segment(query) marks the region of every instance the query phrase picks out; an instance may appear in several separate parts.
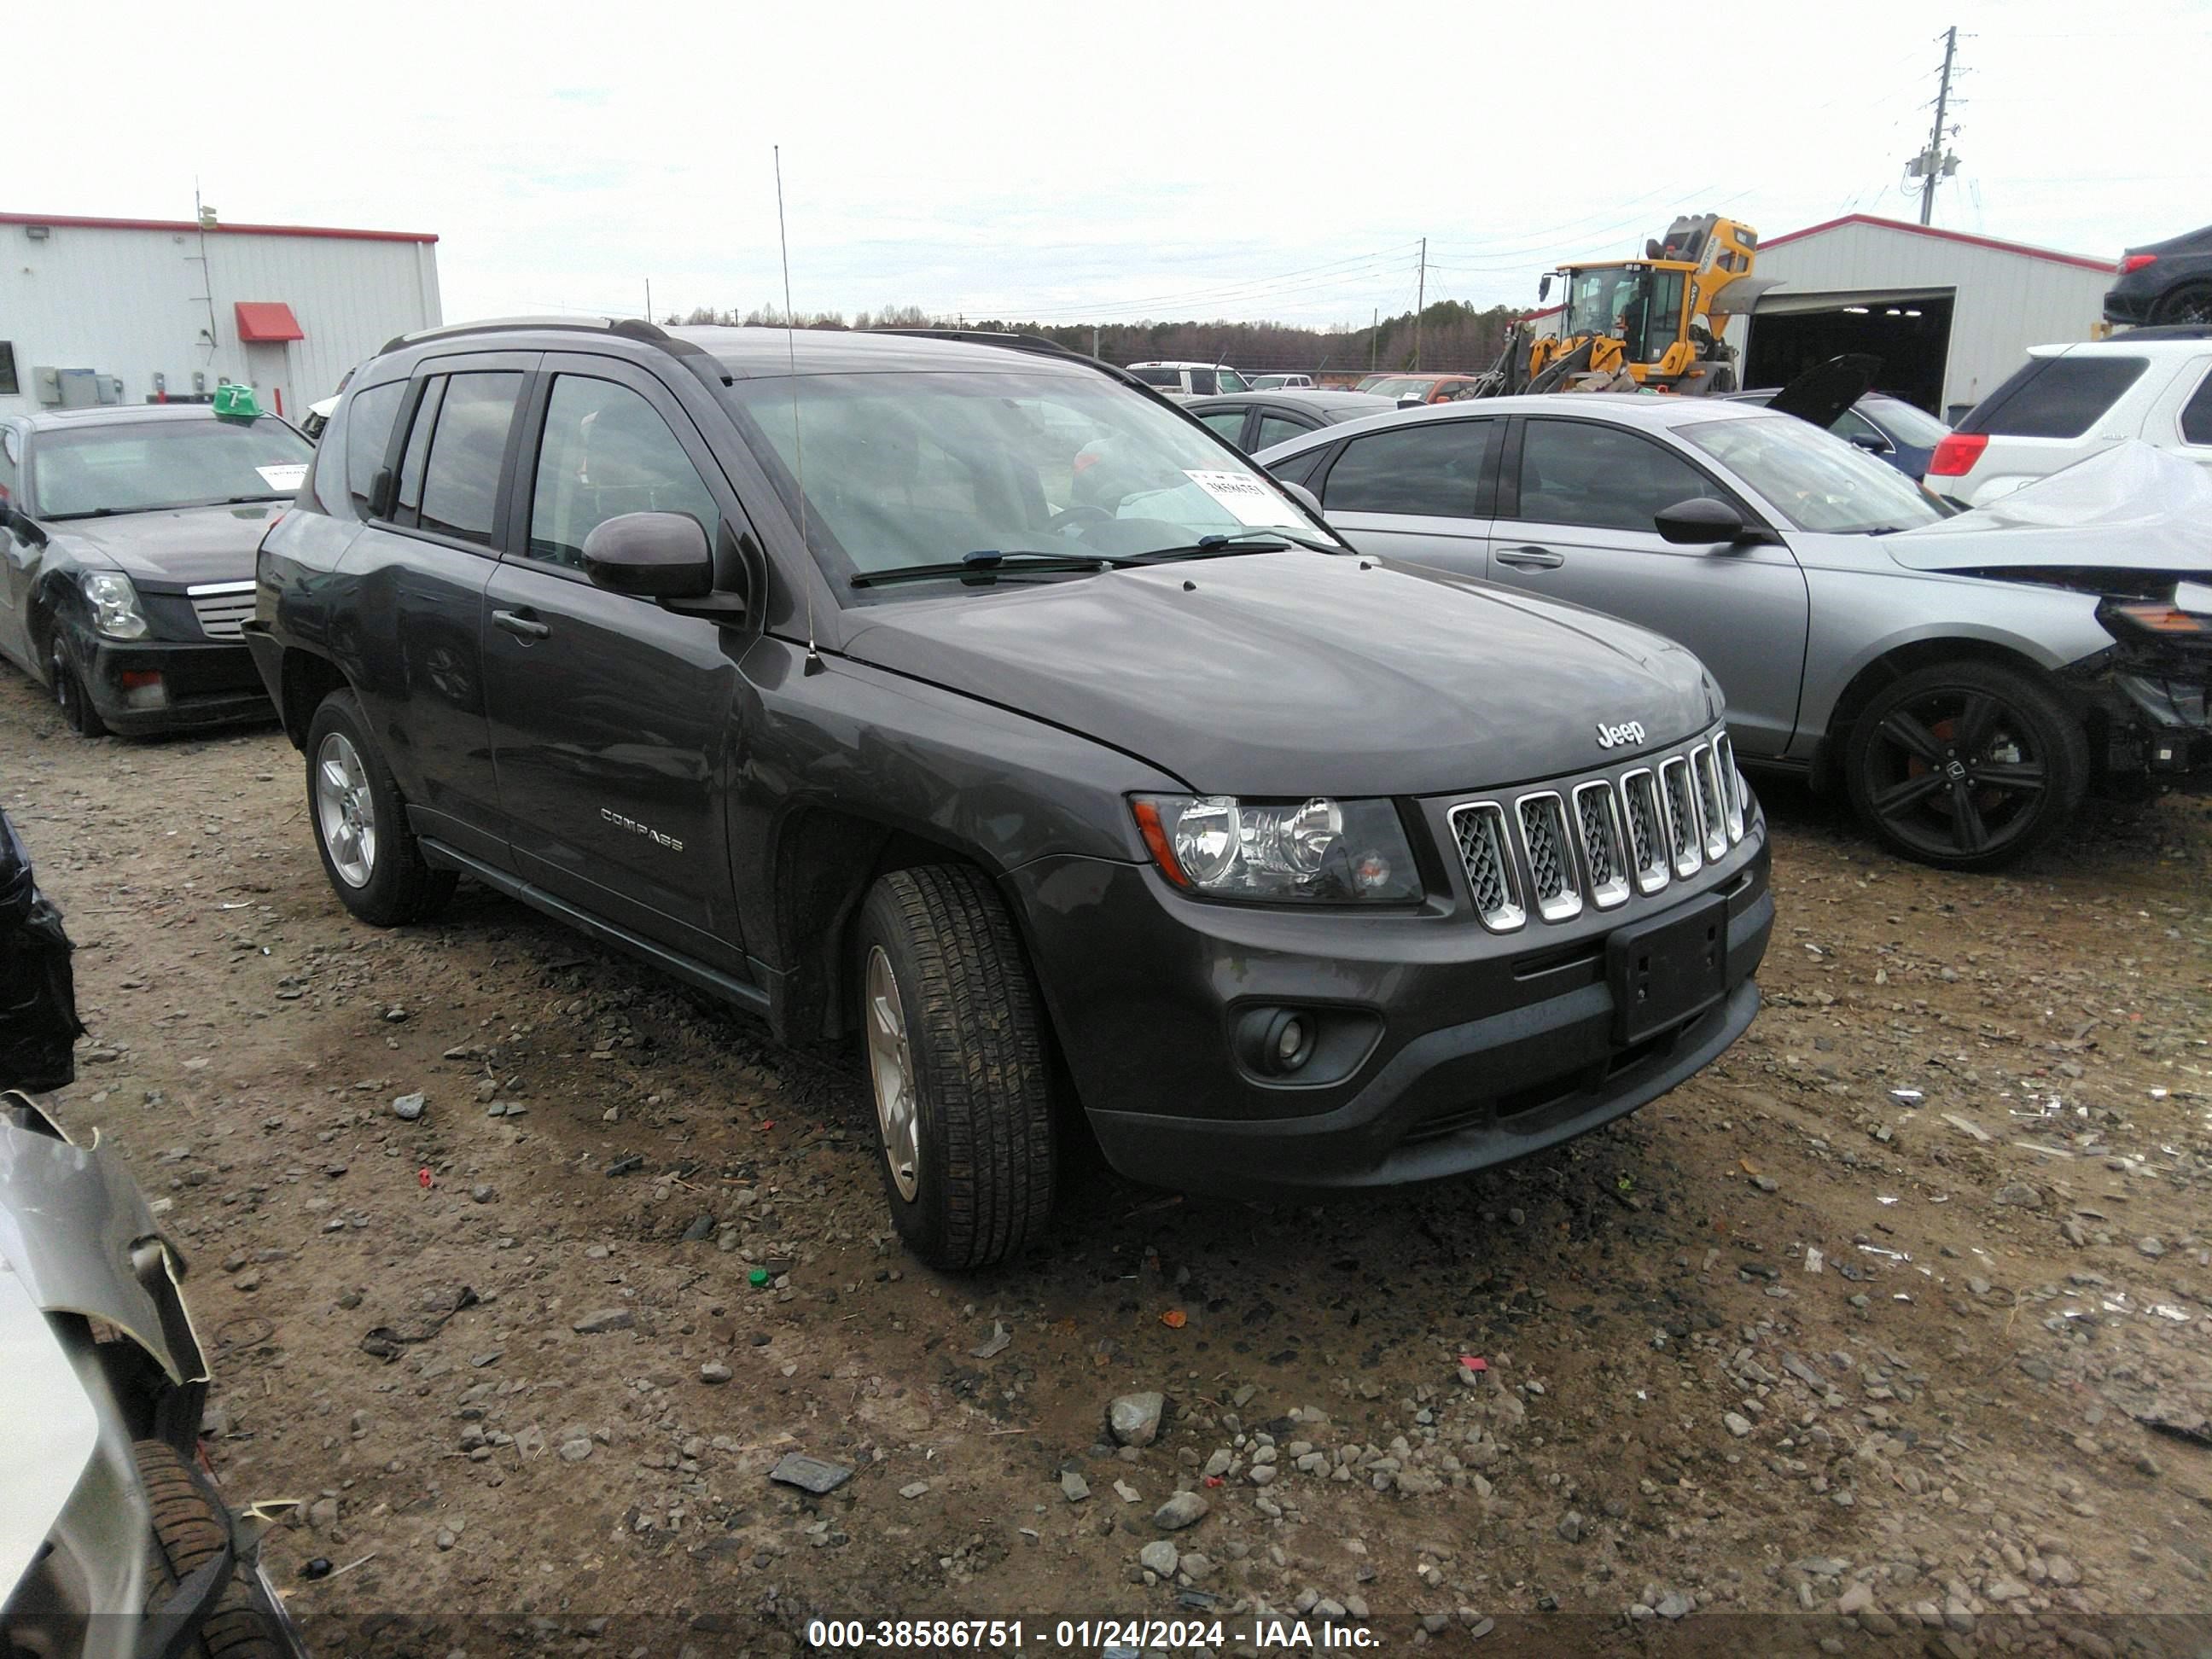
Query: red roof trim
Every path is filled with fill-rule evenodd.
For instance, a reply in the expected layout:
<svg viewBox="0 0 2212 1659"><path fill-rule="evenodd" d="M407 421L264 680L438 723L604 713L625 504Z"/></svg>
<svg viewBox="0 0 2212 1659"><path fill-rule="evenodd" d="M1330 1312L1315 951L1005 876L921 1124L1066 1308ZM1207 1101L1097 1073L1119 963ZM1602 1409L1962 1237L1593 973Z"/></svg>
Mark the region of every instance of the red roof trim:
<svg viewBox="0 0 2212 1659"><path fill-rule="evenodd" d="M1861 224L1995 250L2107 274L2112 273L2116 261L2094 259L2028 245L1856 212L1763 240L1760 246L1763 252L1848 225Z"/></svg>
<svg viewBox="0 0 2212 1659"><path fill-rule="evenodd" d="M234 301L237 335L242 343L283 343L304 338L304 334L289 305L280 301Z"/></svg>
<svg viewBox="0 0 2212 1659"><path fill-rule="evenodd" d="M351 228L242 223L220 223L205 228L210 234L435 243L440 240L436 234ZM125 229L193 233L203 228L194 222L70 216L45 216L0 211L0 225L30 225L100 229Z"/></svg>

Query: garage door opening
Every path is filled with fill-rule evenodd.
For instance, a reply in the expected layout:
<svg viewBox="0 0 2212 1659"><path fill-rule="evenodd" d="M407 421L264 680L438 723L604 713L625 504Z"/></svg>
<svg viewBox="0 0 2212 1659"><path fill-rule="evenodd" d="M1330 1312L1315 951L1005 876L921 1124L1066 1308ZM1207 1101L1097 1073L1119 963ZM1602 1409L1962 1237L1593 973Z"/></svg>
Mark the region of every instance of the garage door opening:
<svg viewBox="0 0 2212 1659"><path fill-rule="evenodd" d="M1784 386L1801 372L1841 354L1865 351L1883 363L1875 387L1948 419L1941 404L1953 315L1952 292L1920 295L1844 295L1815 296L1771 296L1760 305L1751 323L1743 384L1748 388Z"/></svg>

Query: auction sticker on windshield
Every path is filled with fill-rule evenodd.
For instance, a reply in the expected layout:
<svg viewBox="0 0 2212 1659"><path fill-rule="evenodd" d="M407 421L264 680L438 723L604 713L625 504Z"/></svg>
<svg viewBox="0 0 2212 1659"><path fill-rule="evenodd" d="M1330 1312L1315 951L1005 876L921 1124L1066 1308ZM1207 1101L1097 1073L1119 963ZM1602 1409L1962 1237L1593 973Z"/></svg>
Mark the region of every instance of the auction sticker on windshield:
<svg viewBox="0 0 2212 1659"><path fill-rule="evenodd" d="M297 489L303 481L307 471L307 463L293 463L258 466L255 470L270 489Z"/></svg>
<svg viewBox="0 0 2212 1659"><path fill-rule="evenodd" d="M1249 474L1224 471L1187 470L1186 476L1231 512L1243 525L1262 526L1295 526L1301 521L1284 498Z"/></svg>

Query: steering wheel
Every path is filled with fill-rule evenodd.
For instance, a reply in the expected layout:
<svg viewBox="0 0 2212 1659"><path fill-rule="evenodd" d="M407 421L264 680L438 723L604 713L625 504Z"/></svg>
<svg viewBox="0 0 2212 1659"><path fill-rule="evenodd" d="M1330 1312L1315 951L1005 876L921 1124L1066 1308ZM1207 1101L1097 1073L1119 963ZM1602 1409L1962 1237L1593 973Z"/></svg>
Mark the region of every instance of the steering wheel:
<svg viewBox="0 0 2212 1659"><path fill-rule="evenodd" d="M1115 514L1094 505L1079 504L1060 510L1048 520L1044 528L1046 534L1065 534L1084 524L1114 521Z"/></svg>

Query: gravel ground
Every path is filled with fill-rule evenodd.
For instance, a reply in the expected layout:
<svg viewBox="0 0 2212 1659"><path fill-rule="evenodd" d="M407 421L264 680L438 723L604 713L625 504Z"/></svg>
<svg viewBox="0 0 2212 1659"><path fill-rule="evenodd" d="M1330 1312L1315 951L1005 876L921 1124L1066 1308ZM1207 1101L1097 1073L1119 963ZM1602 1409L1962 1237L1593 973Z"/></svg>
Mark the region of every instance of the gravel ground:
<svg viewBox="0 0 2212 1659"><path fill-rule="evenodd" d="M75 934L87 1042L62 1115L118 1140L194 1264L187 1291L217 1368L210 1451L233 1497L301 1496L310 1516L269 1541L271 1573L329 1651L788 1651L814 1615L1296 1616L1475 1651L1586 1650L2190 1652L2212 1639L2212 1266L2207 805L2179 799L2094 815L2071 844L2004 878L1947 876L1891 861L1797 788L1769 784L1778 915L1759 1022L1720 1065L1614 1128L1514 1169L1441 1187L1311 1208L1187 1200L1090 1174L1030 1260L960 1280L908 1261L887 1231L861 1072L847 1054L780 1049L758 1026L476 888L435 925L385 933L351 922L327 891L308 837L299 759L275 731L155 744L76 740L15 675L0 678L0 793ZM825 1497L769 1480L793 1451L851 1473Z"/></svg>

